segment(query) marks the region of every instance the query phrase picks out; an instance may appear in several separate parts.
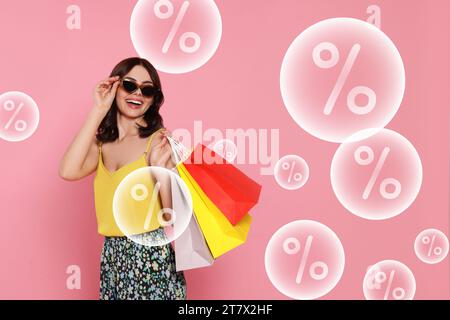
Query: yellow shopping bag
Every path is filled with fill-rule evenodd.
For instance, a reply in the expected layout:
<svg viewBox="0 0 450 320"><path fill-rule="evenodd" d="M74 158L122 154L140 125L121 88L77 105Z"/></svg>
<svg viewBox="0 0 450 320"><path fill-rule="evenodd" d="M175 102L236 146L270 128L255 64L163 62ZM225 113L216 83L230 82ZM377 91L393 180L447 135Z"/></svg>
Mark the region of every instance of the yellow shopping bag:
<svg viewBox="0 0 450 320"><path fill-rule="evenodd" d="M190 192L192 197L194 213L196 217L201 230L205 238L209 248L214 258L218 257L242 244L246 241L252 218L248 213L235 225L233 226L212 201L206 195L192 177L181 162L177 167L180 176L186 184Z"/></svg>

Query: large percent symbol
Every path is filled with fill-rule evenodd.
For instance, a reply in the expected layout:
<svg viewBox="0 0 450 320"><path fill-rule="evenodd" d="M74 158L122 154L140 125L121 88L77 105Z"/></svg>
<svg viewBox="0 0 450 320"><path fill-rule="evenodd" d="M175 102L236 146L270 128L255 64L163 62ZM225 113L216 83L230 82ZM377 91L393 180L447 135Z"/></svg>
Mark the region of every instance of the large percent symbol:
<svg viewBox="0 0 450 320"><path fill-rule="evenodd" d="M312 279L317 280L323 280L328 274L328 265L322 261L315 261L310 265L309 270L309 274ZM299 284L301 283L309 254L311 247L313 239L313 235L308 235L303 253L297 273L296 278L296 283ZM298 239L294 237L291 237L286 239L283 243L283 248L284 252L290 255L297 254L300 250L300 243ZM321 269L321 273L317 273L317 269ZM293 248L290 246L293 245Z"/></svg>
<svg viewBox="0 0 450 320"><path fill-rule="evenodd" d="M149 207L144 224L144 230L149 230L150 226L153 216L153 210L157 200L160 188L160 182L157 182L154 187L150 200ZM163 208L158 212L157 217L158 221L161 226L166 227L170 226L175 223L176 218L175 211L170 208ZM139 201L143 201L147 199L148 195L148 190L146 186L142 184L135 184L131 189L131 195L134 200ZM163 216L166 213L170 214L170 220L165 220Z"/></svg>
<svg viewBox="0 0 450 320"><path fill-rule="evenodd" d="M385 272L379 271L380 272L376 272L374 276L374 280L375 284L371 289L380 289L382 283L386 282L387 278L387 276ZM404 298L406 293L404 288L398 287L392 290L392 295L395 300L400 300ZM396 271L392 270L389 277L387 286L384 295L384 300L387 300L391 291L392 283L394 278L395 272Z"/></svg>
<svg viewBox="0 0 450 320"><path fill-rule="evenodd" d="M196 52L199 48L201 43L201 38L197 33L191 32L185 32L180 36L179 41L179 45L181 50L186 53L192 53ZM177 32L185 14L190 4L189 1L184 1L177 15L175 20L165 41L162 48L162 53L167 53ZM171 1L167 0L159 0L154 6L154 12L157 17L161 19L168 19L173 15L174 11L174 7ZM191 38L195 43L191 46L187 46L186 41ZM167 11L160 11L163 6Z"/></svg>
<svg viewBox="0 0 450 320"><path fill-rule="evenodd" d="M434 247L434 244L436 236L434 234L431 239L427 236L424 236L421 240L422 243L426 245L429 244L429 249L427 255L429 258L431 255L431 253L433 253L437 256L439 256L442 254L443 250L441 247Z"/></svg>
<svg viewBox="0 0 450 320"><path fill-rule="evenodd" d="M374 91L368 87L364 86L356 86L347 94L347 106L352 113L359 115L364 115L370 113L376 105L376 95ZM360 44L354 44L351 49L349 54L340 73L333 89L327 101L323 111L324 115L329 115L332 111L346 81L355 62L361 48ZM339 60L339 52L337 48L333 43L327 42L323 42L314 47L312 54L315 65L323 69L328 69L336 66ZM367 96L368 100L366 106L360 106L356 104L356 97L361 94ZM321 54L326 51L330 53L329 59L323 59Z"/></svg>
<svg viewBox="0 0 450 320"><path fill-rule="evenodd" d="M5 130L8 130L11 124L16 118L19 113L23 107L24 103L20 103L18 107L16 108L15 104L12 100L8 100L4 102L3 106L4 110L9 111L7 112L12 111L15 109L15 111L8 121L4 127ZM20 132L25 131L27 127L27 123L23 120L18 120L14 122L14 128L18 131Z"/></svg>
<svg viewBox="0 0 450 320"><path fill-rule="evenodd" d="M362 197L365 201L368 198L379 175L388 155L390 151L390 147L385 147L383 150L379 159L364 190ZM383 198L388 199L393 199L397 198L400 194L401 190L401 185L399 181L393 178L385 178L380 184L379 191ZM372 163L374 159L374 152L370 147L366 146L359 146L354 153L354 158L357 163L364 166ZM391 185L394 187L394 191L388 193L387 187ZM366 153L366 158L361 156Z"/></svg>

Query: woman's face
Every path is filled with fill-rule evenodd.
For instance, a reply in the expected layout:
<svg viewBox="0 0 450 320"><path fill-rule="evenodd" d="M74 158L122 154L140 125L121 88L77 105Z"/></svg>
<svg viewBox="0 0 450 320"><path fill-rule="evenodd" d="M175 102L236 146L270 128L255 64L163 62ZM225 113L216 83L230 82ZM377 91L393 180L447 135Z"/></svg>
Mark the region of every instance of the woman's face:
<svg viewBox="0 0 450 320"><path fill-rule="evenodd" d="M119 85L116 94L116 102L119 112L127 117L135 119L143 116L144 114L153 103L153 97L149 97L143 96L139 88L132 93L128 93L121 85ZM132 68L123 78L134 80L139 86L143 84L150 85L154 86L149 74L143 66L137 65Z"/></svg>

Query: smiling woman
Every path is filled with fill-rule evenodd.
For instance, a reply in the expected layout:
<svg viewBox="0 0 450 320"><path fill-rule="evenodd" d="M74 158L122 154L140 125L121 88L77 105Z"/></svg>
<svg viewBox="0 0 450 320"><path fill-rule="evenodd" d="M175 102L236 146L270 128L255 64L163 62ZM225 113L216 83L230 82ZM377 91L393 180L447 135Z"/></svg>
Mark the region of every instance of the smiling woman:
<svg viewBox="0 0 450 320"><path fill-rule="evenodd" d="M100 299L186 299L186 283L183 272L176 272L174 251L170 244L150 247L136 243L127 238L116 224L113 213L113 199L116 188L127 175L135 170L149 165L172 168L171 149L159 110L164 101L160 80L156 70L147 60L136 57L125 59L116 65L108 78L98 83L94 91L94 106L86 121L66 152L60 164L60 176L67 180L78 180L96 171L94 182L94 193L98 232L105 237L101 258ZM172 208L172 200L170 179L158 178L159 190L158 206L165 208ZM144 235L157 238L166 237L160 224L156 221ZM163 219L170 220L170 215L166 214Z"/></svg>
<svg viewBox="0 0 450 320"><path fill-rule="evenodd" d="M115 141L119 136L119 132L117 128L118 111L121 115L135 118L139 115L145 124L137 123L140 137L147 137L156 130L163 127L163 121L159 111L164 101L164 96L161 87L161 83L156 70L149 62L144 59L136 58L131 58L123 61L116 66L111 72L110 77L115 77L112 84L119 87L115 98L111 103L110 108L100 125L97 136L98 140L104 142ZM132 104L126 101L131 100L141 102L140 108L135 108ZM141 94L137 95L138 88ZM140 83L137 81L143 79Z"/></svg>

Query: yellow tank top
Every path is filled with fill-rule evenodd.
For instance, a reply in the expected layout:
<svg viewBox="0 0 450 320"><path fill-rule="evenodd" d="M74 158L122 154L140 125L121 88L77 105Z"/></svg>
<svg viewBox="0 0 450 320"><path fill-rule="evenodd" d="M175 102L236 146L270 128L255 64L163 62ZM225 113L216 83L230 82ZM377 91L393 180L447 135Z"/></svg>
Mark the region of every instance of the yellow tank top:
<svg viewBox="0 0 450 320"><path fill-rule="evenodd" d="M124 236L124 234L120 229L116 223L113 212L113 204L114 194L118 186L127 175L137 169L149 166L147 163L146 157L151 145L152 140L155 134L162 129L159 129L150 136L146 149L142 156L136 160L119 168L119 169L111 173L104 165L102 156L101 143L99 146L99 158L96 175L94 179L94 192L96 216L98 225L98 233L105 236ZM120 217L124 214L131 215L126 220L128 224L125 229L127 234L138 234L154 230L160 227L157 219L151 218L149 221L148 216L149 201L140 203L130 197L126 198L126 192L122 198L121 196ZM162 209L160 199L158 196L155 203L153 201L153 216ZM149 179L145 183L149 197L153 194L154 183ZM133 223L142 227L136 227L136 226L129 228Z"/></svg>

